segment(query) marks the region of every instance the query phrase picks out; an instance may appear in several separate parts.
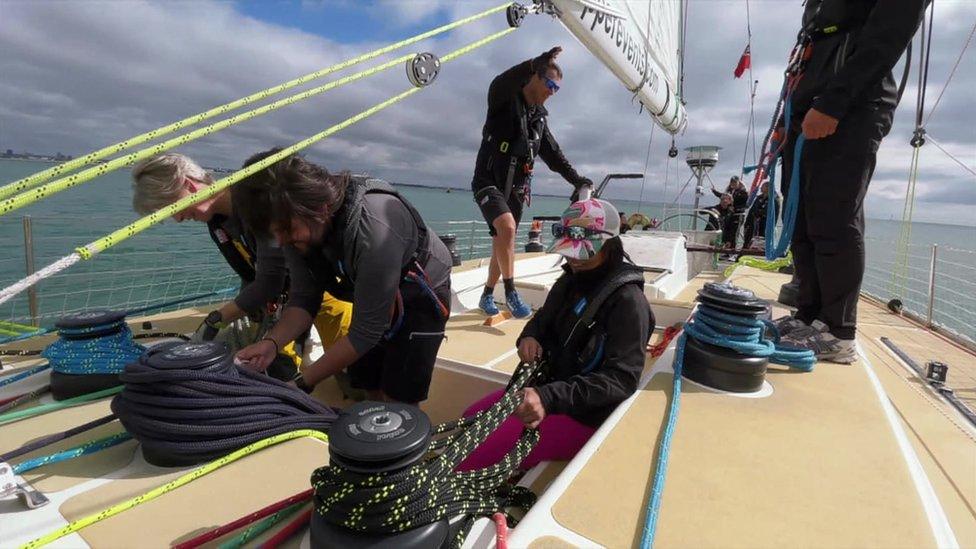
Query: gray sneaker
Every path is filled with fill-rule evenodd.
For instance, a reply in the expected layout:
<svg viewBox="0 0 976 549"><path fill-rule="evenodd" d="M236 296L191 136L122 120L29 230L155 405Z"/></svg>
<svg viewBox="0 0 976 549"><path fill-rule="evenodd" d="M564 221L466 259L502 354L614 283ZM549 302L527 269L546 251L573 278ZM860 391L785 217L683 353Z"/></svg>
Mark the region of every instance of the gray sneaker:
<svg viewBox="0 0 976 549"><path fill-rule="evenodd" d="M840 339L825 331L804 338L797 338L790 336L782 339L781 344L808 349L814 352L817 360L845 364L849 364L858 360L855 340Z"/></svg>
<svg viewBox="0 0 976 549"><path fill-rule="evenodd" d="M817 320L809 325L791 316L784 316L772 322L779 332L780 337L789 337L795 339L804 339L828 330L825 324Z"/></svg>

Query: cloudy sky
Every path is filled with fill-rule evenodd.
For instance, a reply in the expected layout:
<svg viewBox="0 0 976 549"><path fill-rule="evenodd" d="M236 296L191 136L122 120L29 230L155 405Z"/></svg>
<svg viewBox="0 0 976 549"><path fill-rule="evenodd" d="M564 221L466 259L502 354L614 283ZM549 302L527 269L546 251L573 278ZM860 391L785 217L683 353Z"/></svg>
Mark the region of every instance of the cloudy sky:
<svg viewBox="0 0 976 549"><path fill-rule="evenodd" d="M497 2L415 0L360 2L351 0L287 2L188 2L0 0L0 148L79 155L487 8ZM564 86L549 103L551 129L579 171L598 181L608 171L642 171L648 159L644 199L672 201L689 174L686 167L668 162L669 135L658 129L647 152L653 124L631 101L630 95L555 19L535 15L513 34L445 66L436 84L400 104L308 149L308 156L332 169L362 171L394 181L467 188L484 118L486 87L495 74L554 45L563 45ZM717 184L741 169L749 118L749 79L733 80L732 71L747 40L746 0L692 0L689 7L685 84L689 123L677 146L711 144L725 147L714 177ZM295 143L408 87L400 67L369 79L314 98L178 149L208 165L237 166L254 151ZM759 81L755 115L761 138L780 87L783 62L794 39L802 7L800 0L750 0L754 78ZM915 220L976 225L976 177L932 144L922 147ZM968 50L926 128L939 144L971 170L976 170L976 47ZM883 144L867 203L868 217L900 219L909 168L917 82L914 70L893 130ZM938 0L926 105L931 109L976 19L976 0ZM431 51L440 55L505 27L504 16L499 14L399 52ZM536 192L566 192L568 187L542 167L536 179ZM637 198L642 183L632 181L612 188L610 197Z"/></svg>

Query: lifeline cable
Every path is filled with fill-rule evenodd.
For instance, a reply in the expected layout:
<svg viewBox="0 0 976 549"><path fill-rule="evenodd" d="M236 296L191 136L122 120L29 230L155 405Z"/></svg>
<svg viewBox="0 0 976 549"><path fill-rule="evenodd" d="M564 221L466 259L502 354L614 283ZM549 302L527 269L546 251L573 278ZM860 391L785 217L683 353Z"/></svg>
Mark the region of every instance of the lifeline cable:
<svg viewBox="0 0 976 549"><path fill-rule="evenodd" d="M252 94L245 97L126 140L50 168L4 186L0 188L0 199L22 192L53 178L121 151L203 121L213 117L264 99L281 92L415 43L459 27L507 9L511 4L507 2L498 6L375 50L276 86Z"/></svg>
<svg viewBox="0 0 976 549"><path fill-rule="evenodd" d="M220 290L187 296L157 304L143 306L138 308L128 310L123 314L130 316L141 313L163 309L172 306L195 301L209 297L220 296L238 292L239 287L228 287ZM0 345L13 342L32 338L48 334L57 330L56 326L50 326L45 328L41 328L13 337L0 339Z"/></svg>
<svg viewBox="0 0 976 549"><path fill-rule="evenodd" d="M311 438L322 441L327 443L328 437L319 431L305 429L277 435L251 444L219 459L198 468L176 479L140 495L93 514L74 521L63 527L21 545L21 549L32 549L43 546L100 521L116 515L174 490L242 458L271 446L290 440L300 438Z"/></svg>
<svg viewBox="0 0 976 549"><path fill-rule="evenodd" d="M507 494L498 490L538 442L539 435L537 429L527 429L510 452L497 464L483 469L456 473L455 469L478 445L512 414L521 401L521 389L542 372L542 367L520 364L502 398L490 408L472 417L440 425L435 430L435 434L457 431L434 443L431 449L443 449L440 454L420 461L406 468L386 473L361 473L348 470L334 459L330 465L314 470L312 477L316 513L328 522L351 530L373 534L392 534L461 515L464 521L451 547L460 547L476 516L486 516L519 500L527 501L529 506L535 498L528 491L514 486Z"/></svg>
<svg viewBox="0 0 976 549"><path fill-rule="evenodd" d="M424 88L412 87L348 119L230 175L199 191L84 246L79 248L73 253L24 278L0 291L0 304L4 303L16 295L39 282L70 267L82 259L90 259L95 255L195 204L208 199L241 180L319 141L369 117L419 91ZM508 28L465 46L452 52L441 59L442 64L448 62L515 31L515 28Z"/></svg>
<svg viewBox="0 0 976 549"><path fill-rule="evenodd" d="M298 429L313 429L326 431L336 417L336 413L304 393L276 379L235 366L232 353L221 343L181 344L160 345L148 352L136 362L128 364L120 377L125 389L111 403L112 410L126 428L143 446L143 453L149 462L159 461L169 464L185 465L212 460L262 439ZM200 366L183 366L180 360L196 361Z"/></svg>

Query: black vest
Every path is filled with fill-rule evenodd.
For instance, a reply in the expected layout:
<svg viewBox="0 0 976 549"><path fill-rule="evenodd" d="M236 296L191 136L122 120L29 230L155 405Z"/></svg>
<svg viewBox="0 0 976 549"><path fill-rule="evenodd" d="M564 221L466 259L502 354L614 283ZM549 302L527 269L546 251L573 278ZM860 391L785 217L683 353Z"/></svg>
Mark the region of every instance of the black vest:
<svg viewBox="0 0 976 549"><path fill-rule="evenodd" d="M229 220L221 215L214 215L207 224L209 234L228 264L242 280L246 284L254 281L256 276L255 264L256 260L256 245L243 231L237 235L233 235L222 226Z"/></svg>
<svg viewBox="0 0 976 549"><path fill-rule="evenodd" d="M405 272L415 260L423 269L430 257L429 232L418 211L389 184L377 179L354 177L349 180L343 203L333 216L329 232L320 250L311 254L308 258L313 278L331 294L339 299L352 302L356 277L355 266L357 257L362 251L360 224L367 194L381 193L391 195L399 199L411 214L418 229L418 246L410 263L401 267Z"/></svg>

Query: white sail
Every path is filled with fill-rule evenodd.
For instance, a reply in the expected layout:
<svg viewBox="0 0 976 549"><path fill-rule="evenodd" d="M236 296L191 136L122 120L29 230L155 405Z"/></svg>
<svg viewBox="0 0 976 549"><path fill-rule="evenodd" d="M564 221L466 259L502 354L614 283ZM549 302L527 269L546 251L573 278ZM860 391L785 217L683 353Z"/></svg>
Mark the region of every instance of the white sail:
<svg viewBox="0 0 976 549"><path fill-rule="evenodd" d="M681 0L650 0L640 1L614 0L545 0L545 3L567 29L578 39L630 90L636 92L636 97L659 125L672 134L681 130L686 121L686 113L680 98L680 62Z"/></svg>

